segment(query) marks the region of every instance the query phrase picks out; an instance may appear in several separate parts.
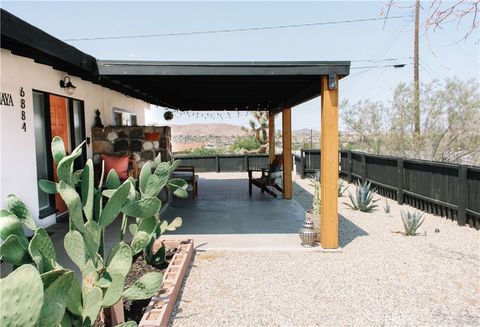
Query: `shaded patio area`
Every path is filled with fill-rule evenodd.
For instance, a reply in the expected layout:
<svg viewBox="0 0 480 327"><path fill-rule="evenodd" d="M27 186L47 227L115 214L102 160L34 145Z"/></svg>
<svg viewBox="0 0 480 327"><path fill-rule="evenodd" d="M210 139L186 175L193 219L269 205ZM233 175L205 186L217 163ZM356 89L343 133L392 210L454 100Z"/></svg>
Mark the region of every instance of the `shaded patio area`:
<svg viewBox="0 0 480 327"><path fill-rule="evenodd" d="M163 219L171 220L179 215L183 220L183 226L174 232L170 232L164 236L171 239L186 238L191 238L195 240L196 245L201 245L202 249L253 250L281 250L310 251L321 250L321 248L306 249L300 246L298 231L304 222L305 210L309 209L312 201L312 193L308 186L308 180L299 180L293 183L293 200L274 198L254 187L252 197L248 193L248 178L246 173L199 173L199 190L197 198L179 199L175 198L162 215ZM343 216L339 214L339 226L340 246L345 246L357 237L368 234Z"/></svg>

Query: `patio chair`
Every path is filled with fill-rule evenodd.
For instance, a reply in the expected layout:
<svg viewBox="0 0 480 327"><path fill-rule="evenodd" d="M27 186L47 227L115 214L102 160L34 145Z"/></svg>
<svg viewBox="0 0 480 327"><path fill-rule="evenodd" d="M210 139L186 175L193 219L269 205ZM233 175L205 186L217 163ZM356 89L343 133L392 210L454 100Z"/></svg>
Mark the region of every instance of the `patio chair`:
<svg viewBox="0 0 480 327"><path fill-rule="evenodd" d="M283 193L283 189L278 183L282 176L282 166L281 168L282 156L278 154L273 161L268 169L264 168L258 170L252 169L248 170L249 184L249 195L252 196L252 184L260 188L262 193L266 193L276 198L277 196L275 190L280 191L278 192ZM253 171L261 171L261 178L253 178Z"/></svg>

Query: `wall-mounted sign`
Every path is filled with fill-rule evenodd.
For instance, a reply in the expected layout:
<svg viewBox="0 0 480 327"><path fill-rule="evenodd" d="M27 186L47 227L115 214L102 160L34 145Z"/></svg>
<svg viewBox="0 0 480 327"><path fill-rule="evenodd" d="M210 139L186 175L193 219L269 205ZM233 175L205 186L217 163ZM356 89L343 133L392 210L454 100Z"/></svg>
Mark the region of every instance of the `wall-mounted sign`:
<svg viewBox="0 0 480 327"><path fill-rule="evenodd" d="M20 94L21 100L20 98L21 115L21 119L23 122L21 129L22 127L25 133L27 128L26 123L26 118L25 105L25 101L24 96L25 98L25 93L23 89L23 87L21 87L20 90Z"/></svg>
<svg viewBox="0 0 480 327"><path fill-rule="evenodd" d="M0 93L1 97L0 98L0 105L7 106L14 106L13 102L12 95L8 93Z"/></svg>

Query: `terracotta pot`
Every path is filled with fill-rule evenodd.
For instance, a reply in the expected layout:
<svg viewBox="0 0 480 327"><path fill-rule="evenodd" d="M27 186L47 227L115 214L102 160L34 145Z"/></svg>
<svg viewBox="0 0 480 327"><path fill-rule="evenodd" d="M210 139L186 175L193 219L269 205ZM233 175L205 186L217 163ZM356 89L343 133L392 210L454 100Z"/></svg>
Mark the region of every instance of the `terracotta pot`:
<svg viewBox="0 0 480 327"><path fill-rule="evenodd" d="M309 219L313 222L315 231L317 231L317 239L314 241L319 242L320 242L320 214L316 214L309 212L311 211L306 211L305 214L305 218L308 219Z"/></svg>

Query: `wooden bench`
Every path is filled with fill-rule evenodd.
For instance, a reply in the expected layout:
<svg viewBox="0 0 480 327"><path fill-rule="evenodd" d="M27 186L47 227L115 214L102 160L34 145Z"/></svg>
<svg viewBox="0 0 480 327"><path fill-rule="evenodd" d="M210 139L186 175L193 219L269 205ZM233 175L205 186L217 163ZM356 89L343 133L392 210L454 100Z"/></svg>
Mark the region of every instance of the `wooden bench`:
<svg viewBox="0 0 480 327"><path fill-rule="evenodd" d="M172 173L172 178L179 178L185 180L188 184L192 186L192 197L194 198L197 196L198 192L198 175L195 174L195 167L193 166L180 166Z"/></svg>

